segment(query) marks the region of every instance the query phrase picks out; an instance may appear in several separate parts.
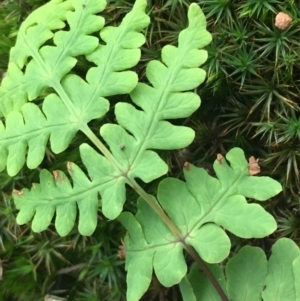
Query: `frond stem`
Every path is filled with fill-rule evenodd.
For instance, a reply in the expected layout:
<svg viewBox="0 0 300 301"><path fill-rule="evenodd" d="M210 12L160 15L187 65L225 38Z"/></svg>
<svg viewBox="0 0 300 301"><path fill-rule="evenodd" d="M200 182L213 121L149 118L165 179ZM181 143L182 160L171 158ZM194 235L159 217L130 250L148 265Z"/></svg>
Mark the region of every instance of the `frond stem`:
<svg viewBox="0 0 300 301"><path fill-rule="evenodd" d="M222 288L213 274L209 269L205 263L194 249L190 246L185 243L182 233L180 231L167 215L164 211L151 195L147 194L144 189L135 182L131 180L131 183L135 183L132 187L151 207L165 223L174 235L178 237L178 238L183 244L185 249L200 267L211 282L215 288L222 300L223 301L229 301L229 300Z"/></svg>
<svg viewBox="0 0 300 301"><path fill-rule="evenodd" d="M229 301L229 300L224 291L217 280L213 274L209 269L205 263L195 250L191 246L187 245L185 245L185 248L186 250L190 255L197 263L200 267L204 273L211 282L218 293L222 301Z"/></svg>
<svg viewBox="0 0 300 301"><path fill-rule="evenodd" d="M164 222L175 236L181 241L182 241L183 237L182 233L180 231L164 211L155 199L144 190L135 180L129 179L129 184L148 204L158 215Z"/></svg>
<svg viewBox="0 0 300 301"><path fill-rule="evenodd" d="M91 130L88 126L89 125L82 125L80 129L93 143L110 162L119 170L123 172L124 172L123 168L122 167L107 148L98 138Z"/></svg>
<svg viewBox="0 0 300 301"><path fill-rule="evenodd" d="M127 183L141 196L163 221L178 240L183 244L185 249L200 267L211 282L215 288L219 295L222 301L229 301L229 300L215 277L209 269L205 263L194 249L190 246L185 243L183 235L177 227L168 216L156 200L150 195L133 179L127 178ZM91 130L86 124L83 128L82 126L81 129L94 144L113 165L121 171L123 171L121 166L106 147Z"/></svg>

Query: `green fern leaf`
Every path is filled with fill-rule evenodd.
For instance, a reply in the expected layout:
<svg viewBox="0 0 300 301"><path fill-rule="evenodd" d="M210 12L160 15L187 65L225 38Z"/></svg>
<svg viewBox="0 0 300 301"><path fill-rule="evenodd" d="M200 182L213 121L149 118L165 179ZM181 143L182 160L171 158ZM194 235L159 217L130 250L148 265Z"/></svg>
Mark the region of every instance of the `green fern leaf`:
<svg viewBox="0 0 300 301"><path fill-rule="evenodd" d="M8 75L3 81L0 91L0 111L6 118L6 125L0 124L0 170L4 169L7 164L8 175L15 176L24 165L26 153L28 147L27 164L28 168L35 168L42 162L49 136L53 152L60 153L66 149L78 130L85 132L89 131L87 124L93 119L102 117L109 110L109 102L103 97L114 94L130 93L137 83L137 75L131 71L122 71L134 66L140 60L140 47L144 42L144 36L138 32L149 23L149 18L144 12L146 4L143 0L137 1L131 13L126 16L118 28L108 27L102 29L104 22L103 18L95 15L105 7L106 1L91 0L84 2L77 0L70 4L54 1L34 12L21 27L16 45L11 52ZM97 67L92 67L88 72L85 81L75 74L67 74L76 64L75 56L86 54L88 59L95 63ZM28 100L34 100L45 87L51 87L57 92L47 96L44 101L42 110L35 104L24 104ZM63 6L66 19L70 27L69 31L60 30L54 33L50 30L58 29L64 26L63 14L60 10ZM99 45L97 38L88 35L101 29L100 35L106 45ZM40 46L47 40L52 39L55 46ZM24 75L21 70L26 67ZM41 36L40 40L35 37ZM15 77L19 78L18 82Z"/></svg>
<svg viewBox="0 0 300 301"><path fill-rule="evenodd" d="M168 287L180 282L185 275L187 269L182 251L185 245L190 245L196 250L202 259L209 263L215 263L220 262L228 256L230 251L230 241L224 228L238 236L245 238L255 237L260 238L271 234L276 228L276 220L258 204L248 204L245 197L253 187L248 185L250 176L248 169L248 164L241 149L233 148L226 157L231 164L231 168L224 160L214 162L214 169L218 178L214 178L208 175L204 169L191 166L184 172L187 183L173 178L164 179L160 184L158 190L158 201L170 218L181 232L180 238L174 235L166 225L150 207L145 201L138 201L138 212L135 216L136 220L133 224L134 217L120 215L119 219L129 232L129 236L125 242L128 276L129 296L131 288L136 289L131 279L141 265L143 258L142 254L146 253L153 258L149 261L155 272L158 279L163 285ZM279 183L267 177L257 178L254 195L257 195L259 200L264 200L278 194L282 189ZM132 238L137 230L137 226L144 235L144 240ZM149 274L139 278L149 280ZM149 283L144 281L144 290ZM130 260L135 257L133 266ZM139 300L134 298L127 300Z"/></svg>
<svg viewBox="0 0 300 301"><path fill-rule="evenodd" d="M205 16L196 4L192 4L188 10L189 26L179 34L179 43L178 47L167 45L162 49L162 62L152 61L147 65L146 74L152 86L141 83L132 91L131 96L133 101L142 111L127 103L118 103L114 109L119 126L107 124L102 127L100 133L112 149L116 149L121 145L132 148L129 152L119 160L129 178L141 178L144 182L149 182L159 177L167 172L167 166L151 149L177 149L185 147L191 143L194 138L194 130L183 126L176 126L164 120L187 117L192 114L200 105L200 100L197 94L185 91L195 88L205 80L205 72L198 67L207 60L207 52L201 49L211 41L211 35L207 32ZM111 136L121 137L119 141L112 141ZM130 146L130 141L134 142L134 148ZM134 136L133 140L130 134Z"/></svg>
<svg viewBox="0 0 300 301"><path fill-rule="evenodd" d="M300 256L298 255L296 259L293 262L293 267L294 283L296 298L297 301L300 301L300 285L299 287L300 279Z"/></svg>
<svg viewBox="0 0 300 301"><path fill-rule="evenodd" d="M296 258L299 264L300 252L299 247L291 240L287 238L282 238L275 243L272 248L272 254L269 261L269 272L265 282L266 289L262 292L262 296L264 301L291 301L300 299L299 290L299 283L295 282L295 280L300 278L300 276L295 268L297 264ZM296 277L294 280L294 275Z"/></svg>
<svg viewBox="0 0 300 301"><path fill-rule="evenodd" d="M181 281L179 285L183 300L184 301L197 301L196 297L194 293L191 285L186 276L181 280ZM203 284L202 282L198 282L202 284L200 285L203 286Z"/></svg>
<svg viewBox="0 0 300 301"><path fill-rule="evenodd" d="M226 281L224 270L220 265L209 265L210 269L218 280L230 300L261 301L296 301L300 300L299 288L300 270L300 251L298 246L292 240L285 238L281 238L272 246L272 253L268 262L262 249L256 247L248 246L242 247L238 253L228 260L225 270L226 272ZM195 263L187 278L193 290L189 292L189 297L196 297L196 301L217 301L221 300L214 288L208 279ZM182 291L183 296L187 291ZM188 286L187 282L184 286Z"/></svg>
<svg viewBox="0 0 300 301"><path fill-rule="evenodd" d="M202 270L199 270L199 266L193 264L189 273L187 277L190 284L191 284L193 291L190 295L191 297L195 297L197 301L205 300L206 301L222 301L218 293L210 280L205 275ZM218 281L224 292L226 292L226 282L222 267L216 264L207 264L207 266L211 272ZM198 284L201 283L201 285Z"/></svg>
<svg viewBox="0 0 300 301"><path fill-rule="evenodd" d="M3 81L0 92L1 100L0 111L3 116L7 116L12 110L20 110L23 104L36 98L45 87L54 87L61 79L66 74L75 66L76 62L75 56L90 53L98 46L98 39L88 35L101 29L104 24L104 19L95 15L103 10L106 5L105 1L87 1L86 6L84 8L81 0L64 2L55 0L43 6L32 13L22 24L19 31L16 44L11 50L8 70L7 75ZM52 40L55 46L41 46L48 40ZM65 21L67 21L70 27L69 31L59 30L66 26ZM25 72L21 71L26 68ZM52 32L58 30L56 33Z"/></svg>
<svg viewBox="0 0 300 301"><path fill-rule="evenodd" d="M261 301L261 293L263 290L264 284L268 271L268 264L266 256L263 250L257 247L245 246L239 252L239 253L229 260L226 266L227 288L227 292L230 299L234 300L257 301Z"/></svg>
<svg viewBox="0 0 300 301"><path fill-rule="evenodd" d="M157 61L150 62L147 69L147 75L153 87L143 84L138 84L137 88L131 94L134 102L144 110L138 110L130 104L120 103L116 104L116 116L119 124L106 124L101 127L100 133L110 148L110 153L106 148L102 148L105 157L97 154L91 147L83 144L80 148L81 158L87 169L95 190L101 194L102 211L107 218L112 219L116 218L122 210L125 199L125 183L134 187L136 177L141 178L145 182L149 182L159 177L167 172L167 165L151 148L164 149L181 148L188 145L194 139L194 133L190 128L173 125L163 120L188 116L198 108L200 104L199 96L194 93L184 91L194 88L200 84L205 79L205 72L197 67L206 60L207 55L206 51L198 49L210 42L211 36L206 30L206 20L199 7L195 4L190 7L188 16L190 21L189 27L181 32L179 38L179 48L167 46L163 49L162 56L163 61L166 65ZM99 85L107 95L116 91L120 93L133 88L126 82L130 76L131 72L115 72L121 68L127 68L139 59L139 54L134 50L128 49L139 46L144 40L137 31L147 24L148 19L144 12L145 6L145 1L137 1L131 15L125 18L119 29L112 28L104 29L102 38L108 43L105 47L101 45L91 54L86 57L100 66L88 71L87 78L88 83L93 84L93 79L101 77L102 81L95 83L95 90L85 86L85 82L74 75L67 75L62 82L71 99L80 105L84 94L93 95L100 92ZM70 198L66 198L63 192L61 198L56 186L52 187L53 191L46 196L35 192L26 191L21 195L16 194L16 203L19 210L18 223L27 223L35 214L33 225L35 231L41 231L50 224L48 219L43 220L38 216L45 206L63 207L66 201L79 204L77 195L90 197L92 194L90 185L82 186L80 192L74 183L73 191L69 191ZM115 64L104 68L102 53L106 60L120 52L119 57L130 56L127 61L129 65L121 59L116 60ZM92 233L94 227L88 227L88 230L79 224L79 232L85 235ZM55 222L60 234L65 234L70 231L70 227L59 229L60 218ZM55 151L59 151L69 143L66 136L64 145ZM72 178L76 178L76 172L83 173L77 168L74 174L70 174ZM91 115L100 111L94 108L89 111ZM37 192L43 190L44 182L41 182ZM74 82L78 90L70 88ZM121 80L121 75L125 75L127 79ZM57 195L55 201L51 195ZM78 91L78 97L73 91ZM118 46L117 40L123 47ZM128 39L128 46L124 46ZM130 83L135 82L131 78ZM85 184L90 180L86 179Z"/></svg>
<svg viewBox="0 0 300 301"><path fill-rule="evenodd" d="M89 180L84 173L76 164L69 162L67 165L73 184L72 186L67 176L61 171L54 171L54 177L50 172L43 170L40 175L40 184L34 184L31 190L26 189L14 192L14 199L16 206L20 211L17 217L18 224L24 224L30 221L34 215L32 229L36 232L40 232L44 230L48 227L56 211L55 227L60 236L64 236L68 234L74 226L75 222L77 207L79 211L79 232L83 235L91 235L95 230L97 223L97 210L99 206L98 197L99 192L104 200L113 200L121 195L123 198L114 203L117 208L111 206L107 210L120 212L125 201L125 179L119 175L107 159L99 154L88 145L82 144L80 148L81 157L90 175Z"/></svg>

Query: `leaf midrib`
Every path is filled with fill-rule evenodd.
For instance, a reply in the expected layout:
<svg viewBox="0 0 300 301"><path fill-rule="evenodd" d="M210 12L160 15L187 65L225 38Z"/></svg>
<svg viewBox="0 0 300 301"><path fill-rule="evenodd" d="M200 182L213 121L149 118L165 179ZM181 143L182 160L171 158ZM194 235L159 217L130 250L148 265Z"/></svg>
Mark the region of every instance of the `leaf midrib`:
<svg viewBox="0 0 300 301"><path fill-rule="evenodd" d="M23 132L19 134L15 134L14 136L10 135L11 136L1 138L1 134L6 132L7 130L5 129L4 131L0 132L0 144L4 145L4 146L8 143L9 145L13 144L11 141L16 139L18 143L20 140L24 140L28 141L33 137L27 138L25 140L24 136L34 136L34 138L41 133L45 135L45 128L51 128L64 126L68 125L69 126L72 124L78 124L75 122L65 122L67 123L54 124L48 125L50 126L45 126L35 129L30 128ZM49 131L46 132L47 135L51 135L52 132L51 131L47 132ZM24 125L25 130L26 129L26 125Z"/></svg>
<svg viewBox="0 0 300 301"><path fill-rule="evenodd" d="M201 217L198 222L195 222L195 225L190 228L191 229L187 235L188 236L196 229L200 228L204 223L209 222L208 220L206 221L211 213L215 210L218 205L222 205L225 201L231 194L232 196L235 189L236 191L236 187L235 184L240 181L240 179L244 176L245 176L242 171L241 173L237 174L237 176L232 182L227 184L228 189L225 190L225 193L221 192L220 192L212 199L211 204L212 204L210 209L202 216ZM193 196L194 197L196 202L199 203L197 202L197 198L189 189L189 191Z"/></svg>
<svg viewBox="0 0 300 301"><path fill-rule="evenodd" d="M145 145L149 136L151 137L157 126L159 122L165 119L159 120L158 121L155 117L161 110L166 104L168 99L168 95L172 92L170 89L165 89L174 79L178 73L178 69L183 69L181 64L175 63L170 67L167 66L169 71L166 79L158 90L159 99L158 106L156 110L151 110L150 114L148 114L148 119L150 121L147 127L146 133L140 145L137 149L136 153L129 167L130 171L136 162L139 162L139 159L143 154L146 148ZM181 50L178 55L176 62L180 62L181 52L186 52L179 48L177 48ZM166 66L164 63L163 62L164 66ZM182 91L179 92L182 93Z"/></svg>

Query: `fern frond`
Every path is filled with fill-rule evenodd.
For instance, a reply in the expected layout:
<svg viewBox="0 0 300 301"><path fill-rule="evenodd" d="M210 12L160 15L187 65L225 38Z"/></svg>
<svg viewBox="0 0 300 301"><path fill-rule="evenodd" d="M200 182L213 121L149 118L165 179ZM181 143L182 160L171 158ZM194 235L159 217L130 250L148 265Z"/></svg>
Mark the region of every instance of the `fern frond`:
<svg viewBox="0 0 300 301"><path fill-rule="evenodd" d="M20 110L23 104L30 100L34 100L45 87L54 87L57 82L75 66L76 62L75 56L90 53L98 46L98 39L88 35L99 30L104 26L104 19L94 14L101 12L105 7L105 1L89 1L84 8L81 1L69 1L53 0L33 12L22 24L20 28L15 46L11 49L8 69L7 74L2 83L0 91L1 102L0 105L0 111L1 115L6 117L11 110ZM65 21L67 21L70 28L68 31L59 30L66 26ZM54 46L43 46L44 43L53 41Z"/></svg>
<svg viewBox="0 0 300 301"><path fill-rule="evenodd" d="M182 31L179 36L179 43L178 47L168 45L162 49L162 62L152 61L147 65L146 75L152 86L140 82L130 95L133 101L140 109L128 103L118 103L115 108L116 119L119 125L106 124L102 126L100 133L111 149L114 156L118 157L118 161L129 179L139 178L146 182L154 180L167 172L167 165L150 149L178 149L183 148L190 144L194 138L194 131L187 127L173 125L166 120L186 117L193 113L200 105L200 97L195 93L186 91L193 89L203 82L205 78L205 71L198 67L207 60L207 52L201 49L211 41L211 36L206 30L206 22L205 17L199 7L195 4L190 6L188 14L189 22L188 28ZM121 144L125 151L121 157L119 150ZM130 148L127 153L126 147Z"/></svg>
<svg viewBox="0 0 300 301"><path fill-rule="evenodd" d="M79 232L83 235L91 235L95 230L97 223L98 193L110 193L110 198L114 198L117 195L125 195L124 179L119 177L117 184L114 180L117 175L112 165L110 165L106 159L86 144L82 144L80 150L82 159L90 174L89 180L84 173L76 164L69 162L67 167L73 183L73 187L67 176L61 171L54 171L53 175L45 169L40 174L40 184L34 184L31 190L25 189L21 191L14 191L14 199L16 206L20 211L17 218L17 223L22 224L27 223L34 217L32 224L32 229L36 232L40 232L47 229L56 211L56 219L55 224L57 232L62 236L67 235L72 229L75 223L77 212L77 206L79 211ZM125 200L119 200L120 208Z"/></svg>
<svg viewBox="0 0 300 301"><path fill-rule="evenodd" d="M109 110L109 103L104 97L109 95L127 93L131 92L137 83L137 75L131 71L122 71L134 66L140 59L140 47L144 42L144 36L138 32L149 23L149 18L144 12L146 4L144 0L137 1L131 13L126 16L118 28L108 27L102 29L104 22L103 18L95 15L105 7L105 1L92 0L86 1L77 0L72 2L71 6L64 2L66 18L70 27L70 31L58 31L53 34L51 30L62 28L64 24L61 11L56 15L52 13L46 13L51 8L55 12L61 9L62 4L56 1L37 10L22 26L16 45L11 52L11 58L7 76L3 81L0 91L0 111L6 118L6 127L1 123L0 132L0 170L4 169L7 164L8 173L12 176L17 174L25 162L25 156L28 147L27 164L29 168L36 168L43 159L47 142L50 136L51 148L56 153L60 153L66 149L78 130L86 132L88 128L87 124L93 119L102 117ZM74 74L65 75L73 68L76 63L75 57L83 54L90 54L87 58L97 65L89 70L86 77L87 82ZM30 100L35 99L45 87L52 87L57 94L51 94L46 97L43 103L42 112L36 104L23 104ZM99 45L97 38L88 35L101 29L100 35L106 45ZM38 47L52 37L55 46L48 46ZM21 70L26 66L24 75ZM46 17L42 17L45 10Z"/></svg>
<svg viewBox="0 0 300 301"><path fill-rule="evenodd" d="M298 300L300 296L299 282L300 278L300 250L296 243L289 239L285 238L280 238L272 247L272 253L268 261L265 254L261 248L249 246L245 246L240 249L238 253L228 260L225 267L216 264L208 266L217 279L221 282L222 287L230 300L258 301L262 300L267 301L281 300L290 301ZM187 277L185 285L190 287L186 300L203 300L210 301L219 299L218 294L205 274L201 272L195 263ZM182 288L183 282L180 286L182 292Z"/></svg>
<svg viewBox="0 0 300 301"><path fill-rule="evenodd" d="M63 208L73 201L72 209L77 201L79 209L79 216L83 215L86 221L86 226L79 225L79 233L87 235L92 233L95 227L95 222L90 226L91 221L95 219L94 205L92 205L87 217L78 202L78 196L84 200L82 204L96 204L97 198L95 191L100 193L103 214L110 219L114 219L121 213L125 199L125 184L136 187L135 178L139 178L146 182L152 181L167 172L167 165L152 149L166 149L181 148L187 146L194 139L194 133L192 129L186 127L173 125L165 120L188 116L200 106L200 99L197 94L186 91L194 88L205 80L205 72L198 67L207 59L207 52L200 49L210 42L211 36L206 30L206 22L205 17L198 6L195 4L190 7L188 14L190 25L179 34L179 47L165 46L162 52L162 63L158 61L151 61L147 68L147 76L152 86L140 83L133 91L131 95L134 102L142 111L127 103L117 103L115 111L118 124L106 124L101 127L100 133L111 150L106 149L101 142L93 141L106 157L99 155L88 145L81 145L80 150L82 160L86 167L92 182L86 178L82 182L81 186L77 186L77 172L79 177L83 177L82 171L76 167L70 174L74 184L73 188L66 193L54 185L50 185L48 194L41 193L49 188L46 183L41 177L41 184L34 189L16 194L16 203L19 210L18 223L22 224L28 222L34 215L33 230L40 231L48 226L56 208ZM145 14L141 12L141 8L145 8L145 1L137 1L135 5L137 12L131 23L126 23L130 18L124 20L124 28L119 30L114 28L109 28L103 31L103 39L107 42L107 46L100 45L93 54L87 56L92 62L98 63L100 67L92 68L87 75L87 81L92 85L93 78L102 78L98 83L108 95L114 91L125 92L120 77L122 73L115 72L120 66L128 68L121 60L111 67L111 72L106 73L109 67L102 68L104 62L110 59L118 44L125 45L126 50L119 55L132 55L127 50L126 38L132 47L140 45L143 40L139 34L133 32L146 24ZM62 218L56 217L56 226L59 233L64 235L69 232L72 226L64 227ZM80 86L82 80L69 74L63 82L66 88L70 80L70 88L65 89L71 93L71 82L76 82L76 86ZM85 92L76 91L83 94L93 95L100 90L89 87ZM49 205L50 209L48 219L42 217ZM72 214L69 225L74 224L74 219ZM77 101L78 97L73 93L71 97ZM133 31L123 34L128 28ZM111 48L107 48L110 42ZM127 72L123 72L128 77Z"/></svg>
<svg viewBox="0 0 300 301"><path fill-rule="evenodd" d="M242 150L238 148L234 148L226 154L226 159L230 162L231 166L227 164L225 159L214 161L214 168L217 178L212 177L203 169L191 165L184 171L186 182L172 178L165 179L160 182L158 190L158 201L165 211L181 232L181 238L174 235L166 225L145 201L139 199L138 204L138 212L134 217L132 213L126 212L122 213L118 218L128 231L125 241L128 293L127 300L137 301L147 289L151 281L153 268L160 283L167 287L171 286L180 282L187 272L187 268L182 249L188 249L190 245L206 263L218 263L224 260L229 254L231 246L230 240L225 230L243 238L249 238L253 237L260 238L270 234L276 229L276 220L259 205L247 203L245 197L250 197L260 201L264 201L280 192L282 189L279 183L268 177L255 177L250 175L248 169L249 167Z"/></svg>

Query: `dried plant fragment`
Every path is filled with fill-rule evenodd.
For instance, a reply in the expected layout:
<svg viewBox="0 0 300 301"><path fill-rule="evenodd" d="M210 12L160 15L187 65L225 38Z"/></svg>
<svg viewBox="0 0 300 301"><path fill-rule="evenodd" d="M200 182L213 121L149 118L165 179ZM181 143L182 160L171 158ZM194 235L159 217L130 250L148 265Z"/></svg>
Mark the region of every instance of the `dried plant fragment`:
<svg viewBox="0 0 300 301"><path fill-rule="evenodd" d="M67 164L67 169L72 173L73 173L72 164L72 162L68 161Z"/></svg>
<svg viewBox="0 0 300 301"><path fill-rule="evenodd" d="M13 193L19 195L17 196L22 196L24 192L22 191L23 190L19 191L15 189L13 189Z"/></svg>
<svg viewBox="0 0 300 301"><path fill-rule="evenodd" d="M252 155L249 159L248 170L249 170L249 174L251 175L255 175L259 173L260 173L260 167L258 163L259 159L255 159Z"/></svg>
<svg viewBox="0 0 300 301"><path fill-rule="evenodd" d="M289 15L285 14L287 13L279 12L276 17L275 20L275 26L280 29L283 30L287 29L292 21L292 19Z"/></svg>
<svg viewBox="0 0 300 301"><path fill-rule="evenodd" d="M56 182L64 182L64 180L65 179L61 178L60 172L58 170L54 170L53 172L54 178Z"/></svg>
<svg viewBox="0 0 300 301"><path fill-rule="evenodd" d="M54 296L47 294L46 296L45 294L44 301L63 301L67 300L67 299L59 297Z"/></svg>
<svg viewBox="0 0 300 301"><path fill-rule="evenodd" d="M186 169L188 172L190 169L190 163L189 162L185 162L183 166L185 170Z"/></svg>
<svg viewBox="0 0 300 301"><path fill-rule="evenodd" d="M126 258L126 254L125 249L124 241L125 240L121 239L121 246L119 246L118 256L120 259L124 259Z"/></svg>
<svg viewBox="0 0 300 301"><path fill-rule="evenodd" d="M217 154L217 160L220 165L222 165L222 159L224 158L222 154Z"/></svg>

